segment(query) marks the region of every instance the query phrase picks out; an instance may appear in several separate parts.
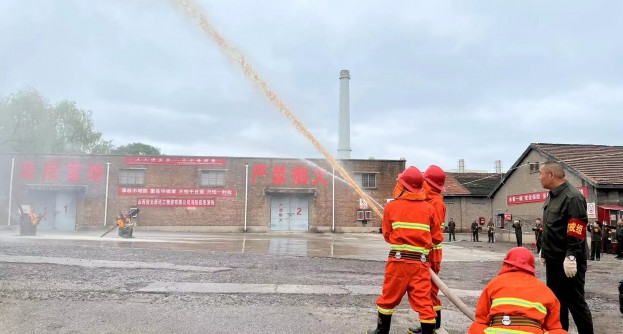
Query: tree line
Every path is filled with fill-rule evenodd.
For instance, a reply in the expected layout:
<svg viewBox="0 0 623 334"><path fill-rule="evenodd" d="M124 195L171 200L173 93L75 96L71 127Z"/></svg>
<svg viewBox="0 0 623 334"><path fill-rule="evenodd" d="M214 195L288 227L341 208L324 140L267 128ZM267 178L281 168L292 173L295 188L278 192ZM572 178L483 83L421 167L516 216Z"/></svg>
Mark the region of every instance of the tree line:
<svg viewBox="0 0 623 334"><path fill-rule="evenodd" d="M106 140L100 132L95 130L91 111L79 108L74 101L64 100L55 104L50 103L40 92L33 88L26 88L10 95L0 98L0 153L26 153L49 154L59 153L74 154L109 154L132 155L145 155L154 156L161 155L160 149L153 146L141 143L134 143L118 146L113 145L112 140Z"/></svg>

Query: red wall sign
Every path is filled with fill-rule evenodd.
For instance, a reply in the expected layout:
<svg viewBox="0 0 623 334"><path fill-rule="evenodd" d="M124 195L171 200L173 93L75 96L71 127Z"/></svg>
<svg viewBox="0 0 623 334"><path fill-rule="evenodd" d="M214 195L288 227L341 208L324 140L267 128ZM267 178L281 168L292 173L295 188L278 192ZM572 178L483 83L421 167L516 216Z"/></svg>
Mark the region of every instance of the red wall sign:
<svg viewBox="0 0 623 334"><path fill-rule="evenodd" d="M523 194L513 195L507 196L507 205L514 205L530 203L545 202L548 196L549 191L542 191L538 192ZM586 198L588 198L588 189L588 186L578 187L577 188L582 194Z"/></svg>
<svg viewBox="0 0 623 334"><path fill-rule="evenodd" d="M254 164L253 167L251 184L255 184L260 179L267 177L271 178L271 182L273 185L286 184L296 184L303 185L314 184L312 185L320 184L327 185L327 182L325 178L326 172L320 169L314 169L310 171L308 166L302 165L292 167L289 174L285 166L281 165L276 165L271 168L269 172L268 164ZM292 180L289 183L288 180Z"/></svg>
<svg viewBox="0 0 623 334"><path fill-rule="evenodd" d="M157 157L135 156L127 156L125 159L125 164L130 165L172 165L195 166L211 166L222 167L226 166L226 158L190 157Z"/></svg>
<svg viewBox="0 0 623 334"><path fill-rule="evenodd" d="M177 197L181 196L210 197L236 197L236 188L174 188L152 187L118 187L117 195L122 196L138 196L169 197L173 196Z"/></svg>
<svg viewBox="0 0 623 334"><path fill-rule="evenodd" d="M215 200L213 199L186 198L182 199L176 198L137 198L137 206L148 207L211 207L215 206Z"/></svg>
<svg viewBox="0 0 623 334"><path fill-rule="evenodd" d="M45 162L43 168L38 172L33 161L22 161L18 167L17 176L19 179L32 181L39 180L46 183L81 183L85 181L98 182L104 182L104 169L102 163L93 163L83 164L77 161L70 161L61 163L55 160L50 160Z"/></svg>

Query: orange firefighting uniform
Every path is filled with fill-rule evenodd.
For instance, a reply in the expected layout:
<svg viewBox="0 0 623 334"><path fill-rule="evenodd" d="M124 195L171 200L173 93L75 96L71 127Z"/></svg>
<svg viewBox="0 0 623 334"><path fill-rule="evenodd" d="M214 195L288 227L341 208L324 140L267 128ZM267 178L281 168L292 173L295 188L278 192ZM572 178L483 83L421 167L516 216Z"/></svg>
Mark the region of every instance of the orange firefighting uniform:
<svg viewBox="0 0 623 334"><path fill-rule="evenodd" d="M406 190L399 181L394 190L394 200L385 205L382 230L384 238L391 245L391 250L405 254L420 253L428 256L433 243L438 244L442 241L443 235L435 210L426 200L426 193L422 191L418 193L412 193ZM413 310L419 313L420 321L424 323L434 324L436 316L430 297L431 281L429 269L431 263L408 259L397 255L388 258L383 286L382 294L377 300L378 311L383 314L392 315L407 291L409 302Z"/></svg>
<svg viewBox="0 0 623 334"><path fill-rule="evenodd" d="M126 216L122 213L120 213L117 217L118 224L119 228L124 228L128 222L128 217Z"/></svg>
<svg viewBox="0 0 623 334"><path fill-rule="evenodd" d="M446 205L444 204L443 197L440 193L436 191L426 182L424 182L423 186L426 192L427 202L433 206L437 214L438 220L439 218L440 230L443 232L446 213ZM442 245L440 241L438 244L433 243L431 251L429 254L429 261L431 265L431 269L437 274L439 274L441 268L442 254ZM431 298L433 305L434 311L440 311L442 307L441 301L438 296L439 289L435 284L431 284Z"/></svg>
<svg viewBox="0 0 623 334"><path fill-rule="evenodd" d="M482 293L477 304L476 313L476 320L468 330L468 334L558 334L569 333L562 328L560 321L560 306L559 302L551 290L531 273L504 264L503 268L499 275L489 282ZM500 325L490 326L491 319L495 316L521 316L535 320L541 324L541 329L530 326L510 325Z"/></svg>

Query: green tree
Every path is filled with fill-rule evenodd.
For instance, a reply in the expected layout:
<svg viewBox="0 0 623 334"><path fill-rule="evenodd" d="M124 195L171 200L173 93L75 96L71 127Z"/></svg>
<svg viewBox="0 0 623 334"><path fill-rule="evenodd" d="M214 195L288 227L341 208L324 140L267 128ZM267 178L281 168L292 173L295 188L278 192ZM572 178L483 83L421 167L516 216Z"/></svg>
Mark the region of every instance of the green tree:
<svg viewBox="0 0 623 334"><path fill-rule="evenodd" d="M160 149L150 145L141 143L134 143L116 147L112 152L113 154L128 155L138 155L153 156L157 156L161 155Z"/></svg>
<svg viewBox="0 0 623 334"><path fill-rule="evenodd" d="M111 142L104 140L100 132L95 131L91 111L79 109L74 102L65 100L55 105L50 104L48 100L39 92L32 88L27 88L4 98L0 99L0 152L46 153L73 153L92 154L96 153L103 154L109 153L114 147Z"/></svg>

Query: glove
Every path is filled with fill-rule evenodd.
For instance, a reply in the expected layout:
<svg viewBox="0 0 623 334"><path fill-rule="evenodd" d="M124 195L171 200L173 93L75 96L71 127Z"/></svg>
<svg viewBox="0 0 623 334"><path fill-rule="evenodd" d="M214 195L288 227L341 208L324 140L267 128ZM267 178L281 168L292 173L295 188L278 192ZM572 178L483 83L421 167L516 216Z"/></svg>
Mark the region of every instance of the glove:
<svg viewBox="0 0 623 334"><path fill-rule="evenodd" d="M577 265L576 260L571 260L567 257L565 257L565 259L563 263L563 266L565 274L568 278L571 278L575 276L577 272Z"/></svg>
<svg viewBox="0 0 623 334"><path fill-rule="evenodd" d="M541 257L541 252L543 251L539 251L539 261L542 266L544 266L546 261L545 262L545 258Z"/></svg>

